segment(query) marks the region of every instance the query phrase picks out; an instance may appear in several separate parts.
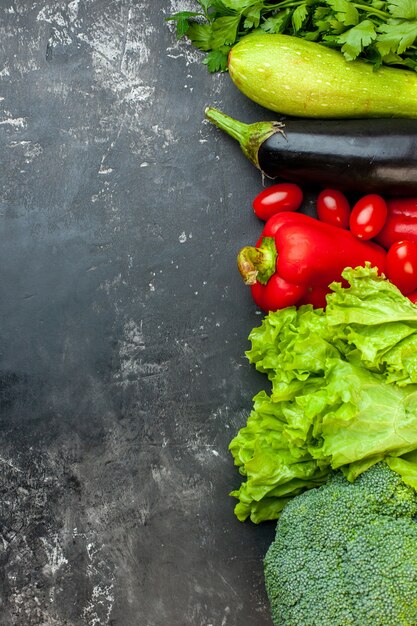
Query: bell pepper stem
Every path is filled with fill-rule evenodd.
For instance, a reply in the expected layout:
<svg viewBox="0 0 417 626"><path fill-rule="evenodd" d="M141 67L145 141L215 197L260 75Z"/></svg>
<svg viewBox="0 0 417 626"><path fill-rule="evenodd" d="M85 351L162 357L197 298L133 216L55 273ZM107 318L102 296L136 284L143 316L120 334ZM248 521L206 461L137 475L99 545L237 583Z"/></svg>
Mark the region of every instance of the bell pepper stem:
<svg viewBox="0 0 417 626"><path fill-rule="evenodd" d="M266 284L271 276L276 272L276 263L278 254L276 247L274 237L264 237L259 247L249 246L243 247L239 252L237 258L237 263L239 271L246 285L254 285L257 281L262 284Z"/></svg>
<svg viewBox="0 0 417 626"><path fill-rule="evenodd" d="M259 272L257 268L258 263L262 259L262 255L258 249L252 246L246 246L240 250L238 254L237 261L239 271L243 279L245 285L251 285L255 284Z"/></svg>
<svg viewBox="0 0 417 626"><path fill-rule="evenodd" d="M245 123L232 118L214 107L206 107L205 112L205 117L213 124L239 142L241 148L246 157L259 169L261 169L259 164L258 155L259 149L265 140L277 132L283 133L284 124L280 122L274 121L258 122L250 124Z"/></svg>

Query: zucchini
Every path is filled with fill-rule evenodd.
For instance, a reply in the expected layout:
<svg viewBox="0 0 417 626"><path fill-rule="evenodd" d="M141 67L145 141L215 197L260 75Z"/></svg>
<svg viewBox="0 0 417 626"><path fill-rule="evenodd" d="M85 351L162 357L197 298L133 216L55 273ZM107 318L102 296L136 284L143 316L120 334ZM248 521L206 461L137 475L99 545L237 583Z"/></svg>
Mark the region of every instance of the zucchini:
<svg viewBox="0 0 417 626"><path fill-rule="evenodd" d="M403 196L417 196L417 119L392 119L388 124L386 119L352 119L334 120L289 118L285 121L262 121L249 124L236 120L215 108L207 107L204 114L209 121L238 141L244 154L264 175L315 187L330 187L345 191Z"/></svg>
<svg viewBox="0 0 417 626"><path fill-rule="evenodd" d="M265 108L285 115L307 117L329 118L388 117L417 118L417 73L408 69L382 67L376 70L372 65L364 61L346 61L340 52L319 44L288 35L266 34L251 34L241 39L229 52L228 71L233 82L243 94Z"/></svg>

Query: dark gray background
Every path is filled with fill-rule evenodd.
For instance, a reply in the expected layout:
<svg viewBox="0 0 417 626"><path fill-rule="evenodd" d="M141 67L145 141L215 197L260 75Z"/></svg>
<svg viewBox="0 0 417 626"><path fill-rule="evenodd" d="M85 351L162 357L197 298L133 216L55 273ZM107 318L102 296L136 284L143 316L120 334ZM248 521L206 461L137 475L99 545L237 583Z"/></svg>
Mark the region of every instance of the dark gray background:
<svg viewBox="0 0 417 626"><path fill-rule="evenodd" d="M1 587L0 624L10 626L271 626L262 578L262 557L273 536L274 524L241 524L233 516L234 501L227 493L241 482L227 448L237 429L245 423L253 394L267 383L245 360L248 332L262 320L236 270L237 249L256 240L262 226L252 213L251 200L262 188L262 178L233 141L202 120L208 103L248 122L270 117L238 93L227 75L209 75L199 53L184 42L178 43L165 16L194 5L182 0L0 0L0 140L1 144L0 275L0 459Z"/></svg>

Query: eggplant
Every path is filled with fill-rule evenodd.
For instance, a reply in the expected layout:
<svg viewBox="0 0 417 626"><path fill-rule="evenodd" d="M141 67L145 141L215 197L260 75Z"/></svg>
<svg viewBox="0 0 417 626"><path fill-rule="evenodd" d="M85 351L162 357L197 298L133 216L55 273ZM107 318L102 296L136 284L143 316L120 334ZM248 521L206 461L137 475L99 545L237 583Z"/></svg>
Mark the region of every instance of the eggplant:
<svg viewBox="0 0 417 626"><path fill-rule="evenodd" d="M408 196L417 195L417 120L405 119L346 119L342 120L304 119L287 119L283 121L264 121L248 124L239 121L212 107L207 107L204 114L208 120L238 141L245 156L268 178L279 178L287 181L319 188L329 187L346 192L375 193L391 196Z"/></svg>

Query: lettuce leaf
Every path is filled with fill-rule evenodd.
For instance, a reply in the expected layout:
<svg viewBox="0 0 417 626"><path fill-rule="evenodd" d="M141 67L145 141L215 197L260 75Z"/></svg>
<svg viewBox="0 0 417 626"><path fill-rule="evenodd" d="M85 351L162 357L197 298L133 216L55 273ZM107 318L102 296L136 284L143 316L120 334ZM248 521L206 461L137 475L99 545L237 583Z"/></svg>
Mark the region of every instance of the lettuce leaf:
<svg viewBox="0 0 417 626"><path fill-rule="evenodd" d="M333 283L326 309L313 309L310 305L291 307L268 314L259 326L250 333L251 348L245 354L257 370L266 374L270 382L270 389L260 391L253 400L253 407L246 424L231 441L229 447L239 471L245 478L240 487L231 494L239 500L234 512L242 522L249 517L254 523L277 518L288 500L304 490L323 484L331 469L340 469L351 482L373 464L385 458L409 484L417 485L417 307L401 294L398 289L368 266L344 271L344 283Z"/></svg>

